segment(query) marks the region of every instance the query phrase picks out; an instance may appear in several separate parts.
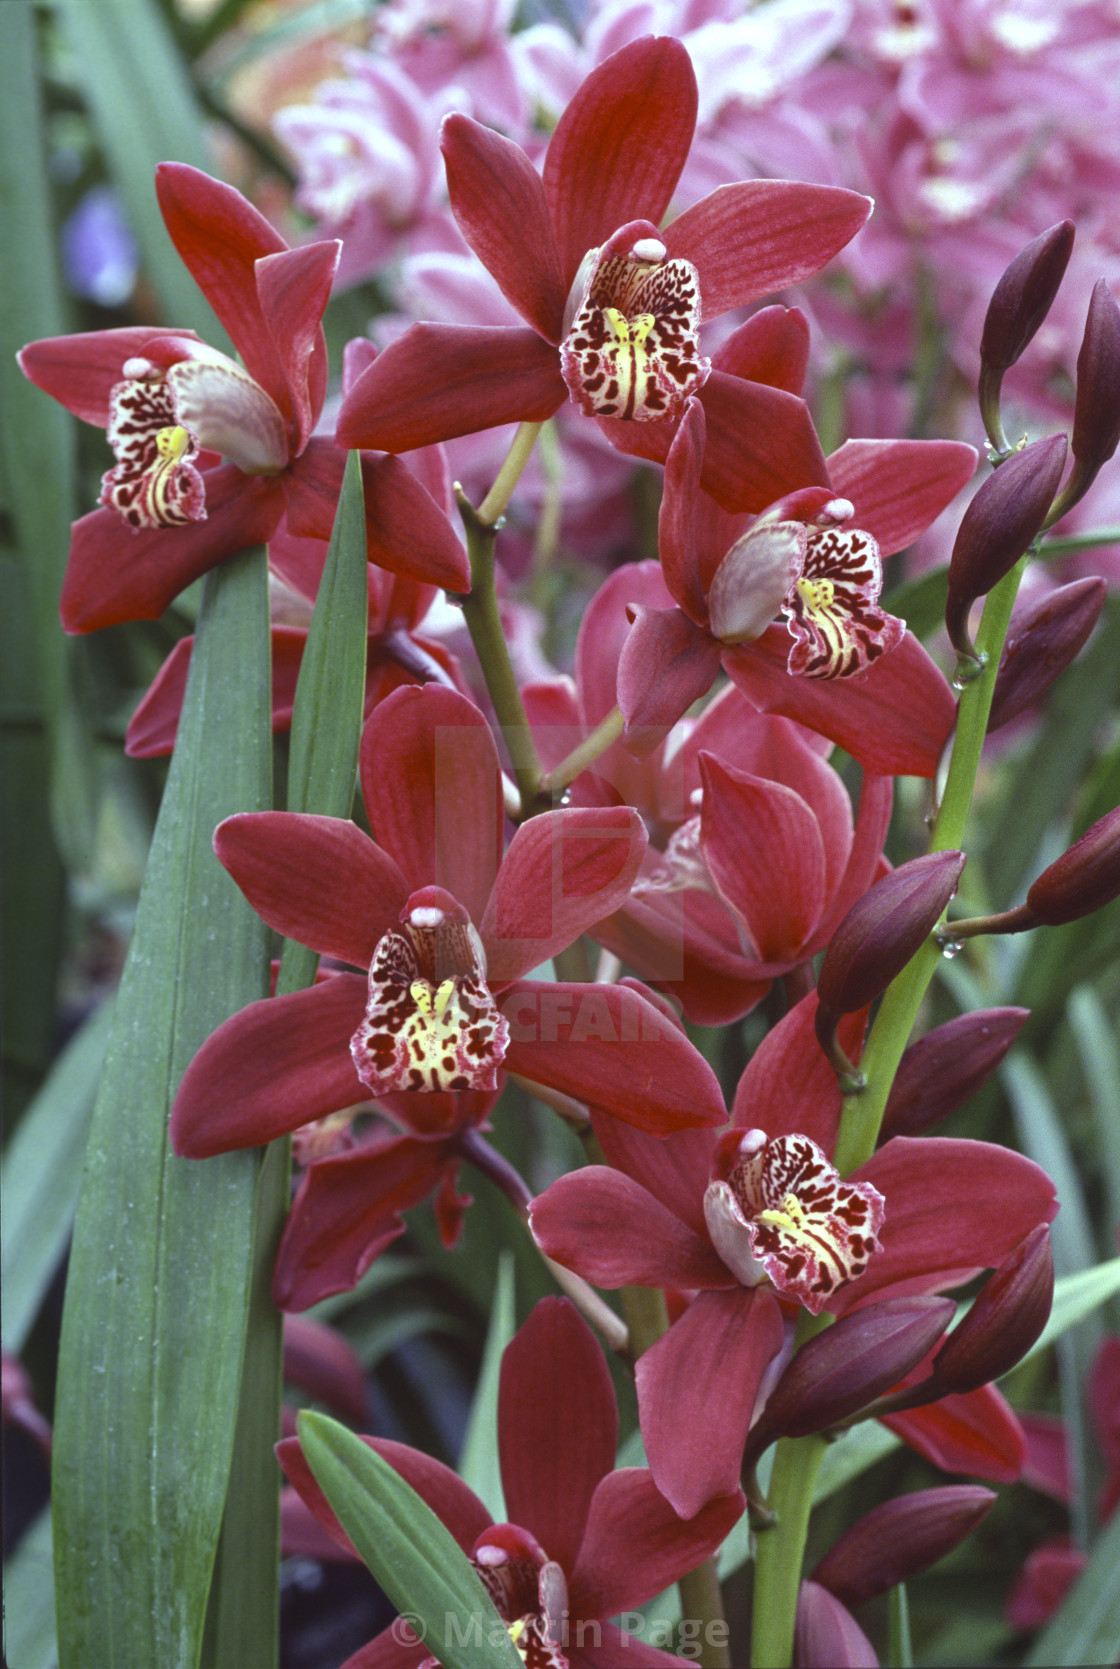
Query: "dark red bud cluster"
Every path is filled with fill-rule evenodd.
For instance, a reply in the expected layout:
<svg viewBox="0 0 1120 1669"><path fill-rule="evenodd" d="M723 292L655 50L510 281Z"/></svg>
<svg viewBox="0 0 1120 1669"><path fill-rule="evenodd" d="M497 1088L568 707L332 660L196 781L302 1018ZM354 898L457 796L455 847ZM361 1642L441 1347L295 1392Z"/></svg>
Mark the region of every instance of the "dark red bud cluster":
<svg viewBox="0 0 1120 1669"><path fill-rule="evenodd" d="M904 1052L884 1111L880 1141L899 1135L918 1136L960 1106L995 1073L1030 1014L1026 1008L1010 1007L964 1013L927 1034Z"/></svg>
<svg viewBox="0 0 1120 1669"><path fill-rule="evenodd" d="M1064 470L1067 447L1065 435L1056 434L1033 443L1008 459L982 485L964 513L950 560L945 622L953 647L963 656L975 659L975 651L968 630L968 614L974 602L993 588L1011 570L1045 524Z"/></svg>
<svg viewBox="0 0 1120 1669"><path fill-rule="evenodd" d="M1053 226L1026 246L1008 267L996 285L986 315L980 345L980 356L984 365L1000 373L1013 365L1033 338L1050 308L1059 288L1071 255L1075 232L1073 222L1066 220Z"/></svg>
<svg viewBox="0 0 1120 1669"><path fill-rule="evenodd" d="M1120 808L1116 808L1098 821L1071 847L1036 879L1027 894L1026 910L1032 921L1056 926L1075 920L1103 907L1120 894Z"/></svg>
<svg viewBox="0 0 1120 1669"><path fill-rule="evenodd" d="M909 1493L873 1508L849 1528L817 1566L811 1579L847 1606L860 1604L914 1577L949 1553L978 1525L997 1498L993 1491L975 1485L953 1485Z"/></svg>
<svg viewBox="0 0 1120 1669"><path fill-rule="evenodd" d="M1050 1314L1053 1298L1054 1270L1048 1225L1040 1223L991 1276L959 1326L949 1336L933 1361L933 1375L937 1395L969 1392L1003 1375L1019 1362L1041 1334Z"/></svg>
<svg viewBox="0 0 1120 1669"><path fill-rule="evenodd" d="M801 1436L832 1427L869 1404L907 1374L925 1356L950 1323L956 1307L951 1299L932 1296L894 1298L853 1311L810 1339L796 1352L766 1403L763 1413L752 1432L748 1453L756 1455L779 1436Z"/></svg>
<svg viewBox="0 0 1120 1669"><path fill-rule="evenodd" d="M987 729L993 732L1039 701L1063 670L1070 664L1083 647L1101 614L1108 588L1102 577L1090 576L1063 585L1015 614L1011 622L995 683Z"/></svg>

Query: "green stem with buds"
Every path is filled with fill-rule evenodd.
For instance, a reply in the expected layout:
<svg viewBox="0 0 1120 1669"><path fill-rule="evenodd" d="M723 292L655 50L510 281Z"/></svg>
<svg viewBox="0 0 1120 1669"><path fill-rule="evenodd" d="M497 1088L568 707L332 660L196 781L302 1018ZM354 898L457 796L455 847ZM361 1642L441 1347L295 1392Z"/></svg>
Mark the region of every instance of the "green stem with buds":
<svg viewBox="0 0 1120 1669"><path fill-rule="evenodd" d="M776 1449L768 1503L777 1523L758 1536L751 1659L754 1669L785 1669L792 1657L797 1603L812 1496L825 1445L820 1436L781 1440ZM865 1082L863 1090L845 1095L834 1164L844 1176L865 1162L874 1151L891 1086L941 953L932 936L886 990L860 1063ZM1037 541L1009 574L988 594L977 638L977 652L984 659L975 677L962 688L946 785L930 839L930 851L961 849L987 727L995 678L1020 580L1027 561L1037 553ZM800 1318L798 1343L829 1321L825 1316Z"/></svg>

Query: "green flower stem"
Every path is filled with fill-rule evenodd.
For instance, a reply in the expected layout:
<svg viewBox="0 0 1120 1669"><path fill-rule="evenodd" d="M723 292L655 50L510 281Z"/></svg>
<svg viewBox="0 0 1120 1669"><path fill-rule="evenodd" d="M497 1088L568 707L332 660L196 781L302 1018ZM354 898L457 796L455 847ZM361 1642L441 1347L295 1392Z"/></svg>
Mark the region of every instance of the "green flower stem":
<svg viewBox="0 0 1120 1669"><path fill-rule="evenodd" d="M522 422L518 427L506 457L492 486L477 511L477 517L483 525L494 527L503 516L513 492L528 462L543 425L539 423Z"/></svg>
<svg viewBox="0 0 1120 1669"><path fill-rule="evenodd" d="M549 807L541 790L542 770L510 659L501 619L495 585L495 557L496 527L482 513L494 498L514 452L512 448L497 482L478 511L457 488L457 498L467 537L472 586L462 605L464 616L508 751L520 798L522 819Z"/></svg>
<svg viewBox="0 0 1120 1669"><path fill-rule="evenodd" d="M661 1288L631 1286L621 1288L619 1293L622 1310L628 1327L633 1358L636 1360L657 1342L668 1330L669 1323L665 1295ZM604 1163L600 1155L597 1162Z"/></svg>
<svg viewBox="0 0 1120 1669"><path fill-rule="evenodd" d="M843 1176L865 1162L874 1150L894 1076L941 954L935 939L929 939L885 993L861 1062L867 1088L845 1099L834 1163ZM1038 547L1034 546L988 595L977 637L977 648L984 661L979 673L962 691L945 790L932 831L929 851L962 849L987 726L995 680L1013 606L1025 565Z"/></svg>
<svg viewBox="0 0 1120 1669"><path fill-rule="evenodd" d="M784 1669L791 1661L799 1586L813 1490L826 1443L819 1436L780 1440L776 1450L769 1502L777 1523L758 1537L752 1639L752 1669ZM873 1153L895 1073L942 952L931 936L886 990L860 1063L866 1088L845 1096L834 1162L841 1175L848 1175ZM930 840L930 851L955 850L962 846L990 710L994 682L1022 572L1037 549L1037 543L988 595L977 637L977 650L983 659L979 674L963 688L945 788ZM798 1342L828 1321L803 1317Z"/></svg>
<svg viewBox="0 0 1120 1669"><path fill-rule="evenodd" d="M1045 558L1116 543L1120 543L1120 526L1106 527L1075 534L1048 538L1044 547L1039 554Z"/></svg>
<svg viewBox="0 0 1120 1669"><path fill-rule="evenodd" d="M595 762L622 734L625 723L617 704L584 740L544 777L541 787L552 799L558 798L582 771Z"/></svg>
<svg viewBox="0 0 1120 1669"><path fill-rule="evenodd" d="M817 1435L795 1439L783 1438L777 1446L768 1501L776 1520L774 1527L758 1534L756 1555L751 1650L751 1669L784 1669L791 1663L804 1548L816 1478L828 1444Z"/></svg>
<svg viewBox="0 0 1120 1669"><path fill-rule="evenodd" d="M702 1624L696 1643L700 1646L699 1656L693 1659L705 1669L732 1669L728 1641L728 1630L724 1616L716 1557L711 1557L678 1581L682 1618Z"/></svg>

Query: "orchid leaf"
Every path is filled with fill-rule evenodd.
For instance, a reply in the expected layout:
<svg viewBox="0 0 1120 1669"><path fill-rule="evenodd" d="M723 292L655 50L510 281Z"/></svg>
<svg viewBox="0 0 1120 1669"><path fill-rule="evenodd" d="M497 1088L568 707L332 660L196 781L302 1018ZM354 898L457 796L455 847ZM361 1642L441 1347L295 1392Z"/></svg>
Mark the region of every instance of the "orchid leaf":
<svg viewBox="0 0 1120 1669"><path fill-rule="evenodd" d="M331 1506L364 1561L394 1605L424 1638L446 1669L520 1669L521 1659L505 1626L469 1562L450 1533L422 1499L381 1456L338 1423L321 1414L305 1412L299 1416L299 1434L305 1456Z"/></svg>
<svg viewBox="0 0 1120 1669"><path fill-rule="evenodd" d="M54 1590L51 1547L52 1527L49 1507L45 1509L23 1535L14 1553L6 1560L4 1606L5 1618L4 1641L8 1662L16 1669L56 1669L58 1657L54 1620Z"/></svg>
<svg viewBox="0 0 1120 1669"><path fill-rule="evenodd" d="M135 1669L136 1664L196 1665L228 1477L244 1342L259 1159L250 1151L195 1163L170 1154L167 1117L183 1069L217 1023L267 990L267 932L213 857L212 830L225 815L267 805L270 775L267 592L263 551L235 557L207 577L182 718L117 1003L93 1118L77 1214L63 1322L54 1447L54 1508L59 1639L63 1669Z"/></svg>
<svg viewBox="0 0 1120 1669"><path fill-rule="evenodd" d="M505 1509L498 1454L495 1438L498 1428L498 1395L501 1358L515 1331L515 1274L512 1254L504 1251L499 1258L496 1286L481 1369L459 1462L459 1473L488 1508L496 1522L505 1521Z"/></svg>
<svg viewBox="0 0 1120 1669"><path fill-rule="evenodd" d="M297 685L292 724L288 788L288 811L347 818L352 812L364 699L368 606L365 513L359 454L349 454L328 551ZM285 944L277 992L281 995L312 983L318 962L318 956L293 940Z"/></svg>
<svg viewBox="0 0 1120 1669"><path fill-rule="evenodd" d="M279 1436L283 1345L281 1316L271 1298L271 1278L276 1246L290 1202L290 1142L285 1138L270 1145L262 1164L244 1372L229 1489L207 1625L207 1663L228 1669L275 1662L278 1645L277 1563L279 1550L279 1510L273 1447ZM289 809L343 817L351 812L364 700L368 603L366 541L362 481L357 454L350 455L295 695L288 781ZM312 983L319 959L303 945L286 942L277 987L280 994ZM254 1548L267 1560L252 1581L247 1580L246 1559Z"/></svg>
<svg viewBox="0 0 1120 1669"><path fill-rule="evenodd" d="M4 1234L2 1243L3 1327L4 1348L15 1355L20 1351L65 1250L78 1196L82 1159L99 1076L106 1046L112 1009L108 1003L94 1013L63 1050L33 1102L27 1108L5 1153L2 1177Z"/></svg>

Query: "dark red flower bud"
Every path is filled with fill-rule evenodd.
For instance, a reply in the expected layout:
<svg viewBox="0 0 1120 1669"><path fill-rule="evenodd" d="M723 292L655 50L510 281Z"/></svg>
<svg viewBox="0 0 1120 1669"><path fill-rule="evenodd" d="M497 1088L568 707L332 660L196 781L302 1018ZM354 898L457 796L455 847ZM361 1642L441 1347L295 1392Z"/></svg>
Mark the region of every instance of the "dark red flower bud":
<svg viewBox="0 0 1120 1669"><path fill-rule="evenodd" d="M872 1002L902 970L929 935L956 890L966 855L958 850L926 854L902 865L879 880L858 900L839 925L824 956L817 987L820 1004L834 1015L853 1012Z"/></svg>
<svg viewBox="0 0 1120 1669"><path fill-rule="evenodd" d="M904 1377L930 1350L953 1316L956 1306L950 1298L917 1296L889 1299L852 1312L806 1342L793 1357L768 1399L751 1440L751 1449L761 1448L778 1436L802 1436L829 1427L859 1411Z"/></svg>
<svg viewBox="0 0 1120 1669"><path fill-rule="evenodd" d="M1074 224L1066 220L1055 225L1028 244L1010 264L996 285L987 311L980 346L981 362L997 371L1003 371L1016 362L1037 331L1054 300L1067 267L1074 241Z"/></svg>
<svg viewBox="0 0 1120 1669"><path fill-rule="evenodd" d="M1099 820L1071 847L1037 878L1027 893L1026 908L1036 921L1050 925L1059 925L1079 918L1103 907L1120 893L1120 810L1119 806Z"/></svg>
<svg viewBox="0 0 1120 1669"><path fill-rule="evenodd" d="M349 1341L333 1328L308 1316L291 1314L283 1317L283 1361L284 1377L288 1383L305 1391L318 1402L348 1419L360 1430L369 1418L368 1396L365 1375L361 1362Z"/></svg>
<svg viewBox="0 0 1120 1669"><path fill-rule="evenodd" d="M1114 453L1120 440L1120 310L1105 279L1101 277L1094 286L1088 310L1085 329L1077 363L1076 399L1071 449L1082 470L1096 472Z"/></svg>
<svg viewBox="0 0 1120 1669"><path fill-rule="evenodd" d="M976 1485L954 1485L910 1493L878 1505L851 1526L815 1568L812 1579L847 1606L859 1604L915 1576L949 1553L978 1525L996 1499L995 1492Z"/></svg>
<svg viewBox="0 0 1120 1669"><path fill-rule="evenodd" d="M934 1359L933 1372L940 1394L969 1392L1007 1373L1026 1353L1041 1334L1049 1316L1053 1300L1054 1270L1048 1226L1041 1223L993 1273L958 1328L950 1335Z"/></svg>
<svg viewBox="0 0 1120 1669"><path fill-rule="evenodd" d="M799 1669L878 1669L879 1660L870 1642L846 1608L825 1589L812 1581L803 1581L800 1586L796 1618L794 1659Z"/></svg>
<svg viewBox="0 0 1120 1669"><path fill-rule="evenodd" d="M917 1136L964 1103L995 1072L1030 1014L1026 1008L1011 1007L966 1013L933 1030L904 1052L883 1117L880 1141L899 1135Z"/></svg>
<svg viewBox="0 0 1120 1669"><path fill-rule="evenodd" d="M990 734L1040 700L1052 683L1081 650L1099 618L1107 592L1106 580L1092 575L1060 587L1013 615L995 683L987 729Z"/></svg>
<svg viewBox="0 0 1120 1669"><path fill-rule="evenodd" d="M968 631L968 613L974 601L992 589L1014 566L1044 525L1064 470L1067 446L1065 435L1055 434L1034 443L1008 459L982 485L964 513L950 560L946 620L949 636L959 654L976 658Z"/></svg>

